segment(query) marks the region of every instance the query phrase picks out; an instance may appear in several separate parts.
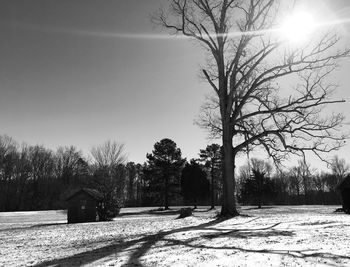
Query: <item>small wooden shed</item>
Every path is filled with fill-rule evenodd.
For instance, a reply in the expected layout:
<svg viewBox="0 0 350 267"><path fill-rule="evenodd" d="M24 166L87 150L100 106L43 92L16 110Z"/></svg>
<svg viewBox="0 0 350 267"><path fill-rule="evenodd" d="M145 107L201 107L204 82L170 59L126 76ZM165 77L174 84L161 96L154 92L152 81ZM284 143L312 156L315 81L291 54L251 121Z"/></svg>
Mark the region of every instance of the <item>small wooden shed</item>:
<svg viewBox="0 0 350 267"><path fill-rule="evenodd" d="M339 188L340 192L341 192L343 207L344 212L350 214L350 175L349 175L340 183Z"/></svg>
<svg viewBox="0 0 350 267"><path fill-rule="evenodd" d="M92 222L99 221L97 209L98 204L102 201L103 197L101 193L95 189L83 188L70 195L66 200L68 203L68 211L67 215L68 223L73 223Z"/></svg>

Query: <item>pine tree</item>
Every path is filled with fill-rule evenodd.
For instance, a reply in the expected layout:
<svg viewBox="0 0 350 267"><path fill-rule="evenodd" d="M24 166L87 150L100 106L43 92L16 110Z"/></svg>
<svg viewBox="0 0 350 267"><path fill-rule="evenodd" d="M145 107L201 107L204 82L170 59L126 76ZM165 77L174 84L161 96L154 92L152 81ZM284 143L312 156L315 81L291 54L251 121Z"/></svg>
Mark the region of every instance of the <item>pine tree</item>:
<svg viewBox="0 0 350 267"><path fill-rule="evenodd" d="M181 155L181 150L177 146L175 142L166 138L154 144L154 149L151 154L147 154L146 156L148 160L147 165L147 171L146 171L149 182L149 193L160 200L165 209L169 209L169 205L170 195L174 195L174 193L179 193L180 184L179 179L181 171L185 162Z"/></svg>

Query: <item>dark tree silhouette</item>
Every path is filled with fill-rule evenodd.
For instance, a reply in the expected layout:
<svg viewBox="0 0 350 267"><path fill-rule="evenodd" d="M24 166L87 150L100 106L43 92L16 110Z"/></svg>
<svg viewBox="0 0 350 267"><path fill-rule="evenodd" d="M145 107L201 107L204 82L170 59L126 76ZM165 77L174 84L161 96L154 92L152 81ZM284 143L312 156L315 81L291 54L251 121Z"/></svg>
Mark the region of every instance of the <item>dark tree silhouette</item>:
<svg viewBox="0 0 350 267"><path fill-rule="evenodd" d="M145 171L147 168L147 164L145 163L142 164L144 165L138 164L136 166L136 171L137 175L136 184L136 195L137 205L141 206L142 205L143 205L145 200L146 182L145 175Z"/></svg>
<svg viewBox="0 0 350 267"><path fill-rule="evenodd" d="M209 194L209 189L210 185L205 172L200 165L193 160L191 162L186 164L182 171L181 180L181 186L184 199L191 200L193 201L194 210L197 208L197 202L199 199L207 197Z"/></svg>
<svg viewBox="0 0 350 267"><path fill-rule="evenodd" d="M253 164L250 178L244 181L242 187L242 196L246 203L248 199L252 199L259 208L261 208L265 198L272 198L275 192L274 184L268 175L268 169L266 164L262 161L257 165L256 163L260 161L255 159L255 164Z"/></svg>
<svg viewBox="0 0 350 267"><path fill-rule="evenodd" d="M118 214L124 203L124 192L126 176L126 167L122 164L126 162L126 156L124 150L124 145L116 142L106 141L102 145L96 146L90 150L94 160L94 164L93 168L94 172L94 178L92 186L93 187L101 192L103 196L103 201L98 210L100 219L105 220L109 220Z"/></svg>
<svg viewBox="0 0 350 267"><path fill-rule="evenodd" d="M210 187L211 203L211 209L215 209L215 190L219 182L219 178L221 180L222 171L221 156L221 149L220 145L216 144L211 144L206 147L206 149L200 150L200 160L204 162L206 167L208 167L210 175L211 183Z"/></svg>
<svg viewBox="0 0 350 267"><path fill-rule="evenodd" d="M349 50L339 49L340 39L335 30L317 28L317 33L310 35L310 41L298 46L289 46L278 33L283 17L293 11L293 0L281 6L279 0L254 0L248 1L226 0L170 0L169 11L161 10L154 16L156 22L174 33L179 33L200 43L207 53L208 63L202 70L203 76L212 88L216 99L217 108L206 113L201 125L222 138L223 152L223 200L221 212L223 216L237 216L235 192L235 166L236 156L242 151L260 146L278 163L291 153L302 157L306 151L314 152L321 160L329 152L343 145L344 135L338 131L343 121L343 116L339 114L326 115L323 108L328 104L344 102L343 100L334 100L329 97L336 86L327 82L327 78L337 66L339 59L349 56ZM291 87L280 85L289 77L299 80Z"/></svg>
<svg viewBox="0 0 350 267"><path fill-rule="evenodd" d="M127 205L132 206L136 205L135 204L135 190L137 175L137 165L133 162L128 162L126 165L127 176L126 187L127 187L126 190L127 191L126 200Z"/></svg>
<svg viewBox="0 0 350 267"><path fill-rule="evenodd" d="M124 144L109 140L108 140L103 143L103 144L96 146L92 147L91 152L91 156L92 154L95 164L96 164L103 167L111 167L126 163L127 158L125 153L125 149Z"/></svg>
<svg viewBox="0 0 350 267"><path fill-rule="evenodd" d="M130 173L124 165L117 164L118 160L110 165L99 164L95 161L86 161L80 151L73 147L61 147L56 152L39 145L32 146L24 144L20 146L10 137L0 134L0 211L66 209L66 198L78 189L83 187L100 188L106 188L105 194L106 198L111 200L111 205L115 205L116 214L123 203L134 195L136 199L135 204L148 206L153 205L164 204L164 180L157 168L152 165L144 163L143 165L130 163L131 169L136 168L136 177L133 169ZM346 161L338 159L333 161L338 168L331 169L332 173L317 173L313 171L308 174L307 169L302 170L300 165L283 171L279 169L275 175L271 177L271 168L253 159L251 164L244 166L240 172L240 199L246 203L257 204L257 194L250 194L253 190L247 190L250 195L242 199L242 189L246 180L254 180L251 176L251 169L257 168L261 170L259 166L267 167L265 178L272 177L273 189L279 193L267 197L263 195L262 204L306 204L306 199L311 204L324 204L341 205L340 191L337 191L339 178L347 172ZM169 199L180 204L180 178L181 167L177 167L174 169L176 176L169 175ZM210 177L209 166L201 165L206 171L209 179ZM305 184L309 198L305 199ZM106 199L106 207L110 205ZM107 217L113 216L112 212Z"/></svg>
<svg viewBox="0 0 350 267"><path fill-rule="evenodd" d="M102 195L102 200L99 205L97 209L99 215L99 219L103 221L110 220L114 217L119 214L120 210L123 205L124 191L126 172L125 165L119 164L112 167L103 167L101 166L95 170L93 178L92 188L97 189Z"/></svg>
<svg viewBox="0 0 350 267"><path fill-rule="evenodd" d="M349 165L347 165L344 159L340 159L338 156L334 156L329 166L331 170L331 175L328 175L326 179L326 183L328 187L331 192L336 192L339 185L342 182L349 170Z"/></svg>
<svg viewBox="0 0 350 267"><path fill-rule="evenodd" d="M18 158L17 154L17 150L18 144L10 137L6 135L0 137L0 181L1 185L0 188L1 192L0 197L0 208L4 211L9 211L14 208L11 204L11 197L13 196L14 192L13 188L11 187L11 183L14 179L16 167L16 162Z"/></svg>
<svg viewBox="0 0 350 267"><path fill-rule="evenodd" d="M169 200L170 194L178 190L180 185L179 181L181 170L186 160L181 157L181 150L177 146L175 142L166 138L154 144L154 149L151 154L147 154L148 164L147 169L149 180L149 190L159 196L163 199L162 203L165 209L169 209Z"/></svg>
<svg viewBox="0 0 350 267"><path fill-rule="evenodd" d="M32 168L31 173L31 179L33 179L31 185L31 195L30 197L36 205L36 209L46 209L48 208L45 203L52 201L52 197L55 197L56 195L54 191L55 189L49 185L55 165L54 159L51 151L41 146L35 146L29 147L28 156L30 164ZM63 180L62 175L60 178Z"/></svg>
<svg viewBox="0 0 350 267"><path fill-rule="evenodd" d="M69 147L59 147L56 154L56 160L57 164L56 167L57 175L61 177L62 181L67 184L76 183L78 179L83 177L84 175L88 174L88 168L87 163L82 157L82 152L73 146Z"/></svg>

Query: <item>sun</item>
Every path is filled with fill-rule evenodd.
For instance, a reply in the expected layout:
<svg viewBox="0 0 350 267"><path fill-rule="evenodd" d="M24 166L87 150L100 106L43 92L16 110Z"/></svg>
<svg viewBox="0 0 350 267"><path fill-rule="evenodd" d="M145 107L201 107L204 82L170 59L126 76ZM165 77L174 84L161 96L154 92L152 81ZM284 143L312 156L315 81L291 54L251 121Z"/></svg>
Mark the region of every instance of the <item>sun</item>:
<svg viewBox="0 0 350 267"><path fill-rule="evenodd" d="M294 13L287 17L282 24L281 28L279 29L281 34L283 38L295 44L299 44L306 40L312 33L316 29L316 24L312 15L312 14L305 11L300 11L295 13Z"/></svg>

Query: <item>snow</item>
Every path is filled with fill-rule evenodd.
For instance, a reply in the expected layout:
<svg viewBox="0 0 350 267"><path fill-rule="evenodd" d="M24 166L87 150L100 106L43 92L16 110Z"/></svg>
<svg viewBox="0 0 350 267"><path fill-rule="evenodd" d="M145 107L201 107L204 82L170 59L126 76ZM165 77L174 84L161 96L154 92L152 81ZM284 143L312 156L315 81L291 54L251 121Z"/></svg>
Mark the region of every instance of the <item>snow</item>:
<svg viewBox="0 0 350 267"><path fill-rule="evenodd" d="M33 213L0 213L0 266L167 266L350 266L350 216L342 213L334 213L336 206L276 206L260 209L249 207L242 207L241 216L227 220L216 220L216 211L207 212L204 208L195 211L193 216L178 220L176 212L148 212L149 208L135 208L123 209L121 216L110 222L66 224L66 214L62 211L44 211Z"/></svg>

